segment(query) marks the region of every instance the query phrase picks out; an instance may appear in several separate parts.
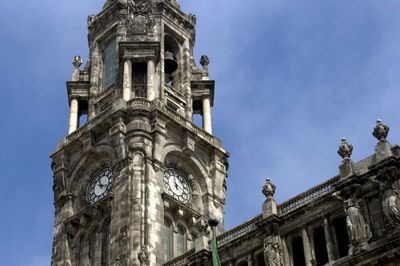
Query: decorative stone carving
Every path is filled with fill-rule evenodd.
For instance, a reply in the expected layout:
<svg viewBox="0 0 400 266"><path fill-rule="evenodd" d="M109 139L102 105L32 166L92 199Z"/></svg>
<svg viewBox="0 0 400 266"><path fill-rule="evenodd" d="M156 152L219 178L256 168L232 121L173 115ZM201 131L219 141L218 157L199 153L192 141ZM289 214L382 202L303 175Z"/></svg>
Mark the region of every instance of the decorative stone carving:
<svg viewBox="0 0 400 266"><path fill-rule="evenodd" d="M203 68L207 68L210 62L210 61L207 55L202 55L200 60L200 64L201 64Z"/></svg>
<svg viewBox="0 0 400 266"><path fill-rule="evenodd" d="M270 225L269 226L267 230L268 235L264 240L264 258L266 266L282 266L283 264L282 247L280 238L278 224L274 223Z"/></svg>
<svg viewBox="0 0 400 266"><path fill-rule="evenodd" d="M75 68L79 68L82 64L83 62L82 58L78 55L74 56L72 64L73 64Z"/></svg>
<svg viewBox="0 0 400 266"><path fill-rule="evenodd" d="M208 221L203 218L200 218L198 219L196 224L200 233L200 234L205 235L207 235L209 233L208 226L209 228Z"/></svg>
<svg viewBox="0 0 400 266"><path fill-rule="evenodd" d="M365 221L362 211L361 206L361 202L359 198L359 194L361 186L357 184L346 187L342 192L337 192L333 194L336 198L343 200L346 217L346 222L350 243L349 255L351 255L367 250L368 246L368 242L372 236L369 226Z"/></svg>
<svg viewBox="0 0 400 266"><path fill-rule="evenodd" d="M381 185L381 189L385 190L382 196L382 206L385 217L389 224L392 226L400 229L400 180L399 175L400 177L400 172L397 167L391 166L393 167L388 167L380 170L377 176L377 179Z"/></svg>
<svg viewBox="0 0 400 266"><path fill-rule="evenodd" d="M143 266L147 265L148 263L148 254L145 246L142 246L140 252L138 254L138 258L140 262L140 265Z"/></svg>
<svg viewBox="0 0 400 266"><path fill-rule="evenodd" d="M350 158L352 154L353 148L353 146L347 142L346 138L342 138L341 143L338 150L338 154L345 160Z"/></svg>
<svg viewBox="0 0 400 266"><path fill-rule="evenodd" d="M274 195L276 190L276 186L271 182L269 178L267 178L262 190L263 193L267 199L273 198Z"/></svg>
<svg viewBox="0 0 400 266"><path fill-rule="evenodd" d="M125 5L126 5L127 11L125 15L121 19L121 23L124 24L128 31L137 34L147 34L148 30L154 27L155 23L154 19L152 19L151 14L153 10L151 1L145 0L127 0L125 1L119 1Z"/></svg>
<svg viewBox="0 0 400 266"><path fill-rule="evenodd" d="M376 125L372 134L376 138L380 141L386 140L389 130L389 128L386 124L385 126L379 118L376 123Z"/></svg>

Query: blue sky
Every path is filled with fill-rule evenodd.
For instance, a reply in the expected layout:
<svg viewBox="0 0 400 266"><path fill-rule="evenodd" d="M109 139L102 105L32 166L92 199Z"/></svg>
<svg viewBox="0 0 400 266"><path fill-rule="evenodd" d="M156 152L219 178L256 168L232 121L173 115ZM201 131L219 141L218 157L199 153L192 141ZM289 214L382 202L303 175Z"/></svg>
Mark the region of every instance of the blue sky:
<svg viewBox="0 0 400 266"><path fill-rule="evenodd" d="M276 199L281 202L337 174L340 158L336 152L341 137L346 136L354 146L353 160L359 160L373 152L376 141L371 134L376 119L380 118L391 127L389 142L400 143L400 30L399 1L341 0L249 0L245 1L211 0L192 1L181 0L182 10L196 14L198 19L196 58L205 53L211 59L210 74L217 81L213 122L214 132L223 142L226 149L231 153L226 211L226 228L231 227L258 214L263 200L261 188L267 176L277 185ZM0 181L0 266L38 266L49 265L51 246L53 214L52 177L48 155L55 149L57 140L67 134L68 110L65 82L71 78L72 70L71 59L77 53L87 60L86 16L100 11L103 1L3 0L0 15L1 56L0 65L0 113L2 118L0 164L1 168Z"/></svg>

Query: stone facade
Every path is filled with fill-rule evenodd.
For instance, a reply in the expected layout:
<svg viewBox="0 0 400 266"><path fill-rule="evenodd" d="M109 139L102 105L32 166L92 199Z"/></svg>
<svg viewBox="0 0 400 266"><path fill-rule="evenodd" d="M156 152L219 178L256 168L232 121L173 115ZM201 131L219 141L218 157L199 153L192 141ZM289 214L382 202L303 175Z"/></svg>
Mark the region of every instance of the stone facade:
<svg viewBox="0 0 400 266"><path fill-rule="evenodd" d="M58 143L57 148L51 155L54 178L54 196L55 216L52 261L52 266L210 265L210 229L207 224L211 217L219 220L217 243L223 265L296 265L400 265L399 227L400 223L400 147L390 145L387 139L389 128L379 120L372 134L378 139L375 154L355 164L351 159L352 145L343 139L338 152L343 159L339 169L339 175L281 204L274 201L275 186L268 178L262 190L266 198L260 215L228 231L223 231L228 152L223 149L219 140L212 135L211 107L214 101L214 81L208 78L209 57L202 55L198 68L193 58L196 17L182 13L177 0L108 0L99 14L88 16L89 59L81 70L82 57L74 56L72 80L67 82L70 115L68 135ZM193 114L201 114L203 118L202 128L193 124ZM84 117L88 120L80 125Z"/></svg>

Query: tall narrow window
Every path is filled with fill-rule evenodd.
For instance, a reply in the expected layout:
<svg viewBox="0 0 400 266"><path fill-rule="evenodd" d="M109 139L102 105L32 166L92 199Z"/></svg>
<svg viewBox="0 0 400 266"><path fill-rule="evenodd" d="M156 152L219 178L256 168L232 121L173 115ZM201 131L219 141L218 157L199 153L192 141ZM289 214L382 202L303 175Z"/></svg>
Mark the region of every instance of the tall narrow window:
<svg viewBox="0 0 400 266"><path fill-rule="evenodd" d="M134 97L139 97L146 98L147 96L147 64L145 63L134 63L132 67L132 75L133 91Z"/></svg>
<svg viewBox="0 0 400 266"><path fill-rule="evenodd" d="M305 266L305 258L303 244L303 239L300 237L296 237L293 241L292 243L293 261L294 266Z"/></svg>
<svg viewBox="0 0 400 266"><path fill-rule="evenodd" d="M108 266L110 262L110 221L108 220L104 223L102 231L102 266Z"/></svg>
<svg viewBox="0 0 400 266"><path fill-rule="evenodd" d="M326 241L323 227L318 227L320 228L315 229L313 234L314 250L315 248L316 264L317 266L324 265L329 262L327 250L326 245Z"/></svg>
<svg viewBox="0 0 400 266"><path fill-rule="evenodd" d="M114 84L116 77L116 40L112 39L106 46L104 50L103 57L104 72L103 81L103 88L104 90L109 88L112 84Z"/></svg>
<svg viewBox="0 0 400 266"><path fill-rule="evenodd" d="M178 231L176 237L176 247L177 253L176 255L178 256L184 253L185 251L185 241L184 230L180 227L178 227Z"/></svg>
<svg viewBox="0 0 400 266"><path fill-rule="evenodd" d="M338 247L339 255L340 258L348 255L349 238L348 235L346 221L346 217L338 217L334 219L333 223L335 231L336 238Z"/></svg>
<svg viewBox="0 0 400 266"><path fill-rule="evenodd" d="M163 232L163 246L164 260L165 262L171 259L171 223L170 225L169 221L166 220L164 221Z"/></svg>
<svg viewBox="0 0 400 266"><path fill-rule="evenodd" d="M82 235L79 242L77 257L77 264L78 266L82 266L86 265L86 261L88 253L88 239L87 235Z"/></svg>
<svg viewBox="0 0 400 266"><path fill-rule="evenodd" d="M99 235L102 233L99 231L99 227L96 227L92 232L90 244L90 261L92 266L94 266L98 265L98 260L99 262L101 257L100 246L100 239Z"/></svg>

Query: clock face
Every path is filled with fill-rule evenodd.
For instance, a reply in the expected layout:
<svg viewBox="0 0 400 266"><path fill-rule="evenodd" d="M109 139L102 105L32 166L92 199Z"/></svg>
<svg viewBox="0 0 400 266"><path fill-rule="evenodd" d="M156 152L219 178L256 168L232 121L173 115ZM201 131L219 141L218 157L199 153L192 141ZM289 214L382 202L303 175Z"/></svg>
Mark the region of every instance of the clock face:
<svg viewBox="0 0 400 266"><path fill-rule="evenodd" d="M88 187L87 192L87 197L88 201L92 203L96 202L101 199L104 198L111 189L112 185L112 170L109 168L105 168L97 173L91 181Z"/></svg>
<svg viewBox="0 0 400 266"><path fill-rule="evenodd" d="M184 203L188 202L190 198L190 187L186 179L180 172L175 169L171 168L170 168L166 170L165 169L163 180L164 178L165 191L171 196L180 201Z"/></svg>

